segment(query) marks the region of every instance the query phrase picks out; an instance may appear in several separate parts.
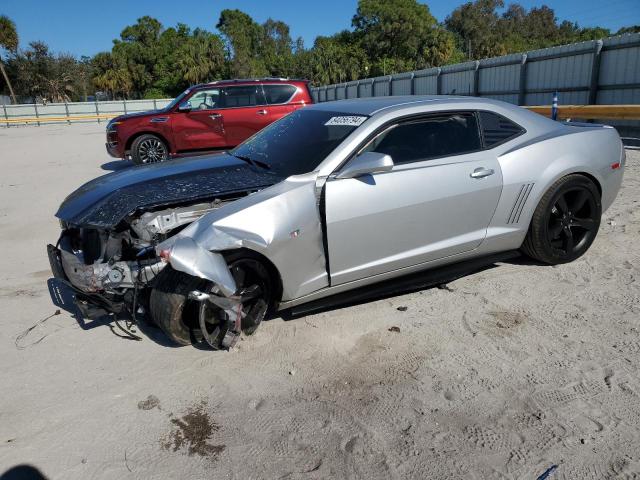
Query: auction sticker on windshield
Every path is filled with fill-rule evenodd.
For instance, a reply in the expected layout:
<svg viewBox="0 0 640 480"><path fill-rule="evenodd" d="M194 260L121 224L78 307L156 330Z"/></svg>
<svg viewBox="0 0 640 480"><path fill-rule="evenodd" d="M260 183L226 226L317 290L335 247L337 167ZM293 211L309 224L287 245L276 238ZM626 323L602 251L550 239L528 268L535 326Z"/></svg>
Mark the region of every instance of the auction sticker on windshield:
<svg viewBox="0 0 640 480"><path fill-rule="evenodd" d="M325 126L333 125L350 126L359 126L368 118L365 116L335 116L328 120L325 124Z"/></svg>

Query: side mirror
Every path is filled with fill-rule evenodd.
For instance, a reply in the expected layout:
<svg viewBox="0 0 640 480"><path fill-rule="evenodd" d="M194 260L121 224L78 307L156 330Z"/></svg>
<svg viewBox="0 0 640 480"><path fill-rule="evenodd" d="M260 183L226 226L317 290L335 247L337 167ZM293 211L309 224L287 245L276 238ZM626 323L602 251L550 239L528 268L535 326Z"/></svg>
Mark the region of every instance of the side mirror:
<svg viewBox="0 0 640 480"><path fill-rule="evenodd" d="M183 112L188 112L192 110L192 106L190 101L185 101L180 104L178 108L178 111Z"/></svg>
<svg viewBox="0 0 640 480"><path fill-rule="evenodd" d="M353 178L367 174L384 172L388 172L392 170L394 163L390 155L374 152L365 152L351 160L338 174L336 178L340 179Z"/></svg>

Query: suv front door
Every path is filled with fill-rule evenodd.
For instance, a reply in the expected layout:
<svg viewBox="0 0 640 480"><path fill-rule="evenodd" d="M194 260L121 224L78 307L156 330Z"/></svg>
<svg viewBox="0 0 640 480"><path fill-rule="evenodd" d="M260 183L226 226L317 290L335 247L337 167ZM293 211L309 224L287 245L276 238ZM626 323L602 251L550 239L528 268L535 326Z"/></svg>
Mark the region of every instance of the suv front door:
<svg viewBox="0 0 640 480"><path fill-rule="evenodd" d="M332 175L326 183L325 200L328 249L331 283L335 285L436 260L475 249L482 243L501 194L502 176L498 161L492 151L482 151L476 115L467 111L429 116L397 123L381 132L359 152L372 151L391 155L395 165L390 172L369 174L357 178L339 179Z"/></svg>
<svg viewBox="0 0 640 480"><path fill-rule="evenodd" d="M221 88L211 88L195 91L188 100L191 109L187 111L176 110L172 116L172 127L177 151L201 150L215 148L224 148L226 143L224 119L220 107Z"/></svg>
<svg viewBox="0 0 640 480"><path fill-rule="evenodd" d="M223 116L226 146L232 147L237 145L263 128L270 123L269 119L268 110L261 85L234 86L223 87L221 102L224 107Z"/></svg>

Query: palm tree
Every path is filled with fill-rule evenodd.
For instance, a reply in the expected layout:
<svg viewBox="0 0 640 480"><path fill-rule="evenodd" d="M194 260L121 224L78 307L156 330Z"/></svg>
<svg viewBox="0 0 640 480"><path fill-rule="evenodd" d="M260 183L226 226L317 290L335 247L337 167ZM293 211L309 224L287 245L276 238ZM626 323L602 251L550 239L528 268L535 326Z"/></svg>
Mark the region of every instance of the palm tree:
<svg viewBox="0 0 640 480"><path fill-rule="evenodd" d="M18 46L18 37L15 23L5 15L0 15L0 49L5 49L12 52L15 52ZM15 95L2 61L0 56L0 70L8 86L14 104L17 103Z"/></svg>

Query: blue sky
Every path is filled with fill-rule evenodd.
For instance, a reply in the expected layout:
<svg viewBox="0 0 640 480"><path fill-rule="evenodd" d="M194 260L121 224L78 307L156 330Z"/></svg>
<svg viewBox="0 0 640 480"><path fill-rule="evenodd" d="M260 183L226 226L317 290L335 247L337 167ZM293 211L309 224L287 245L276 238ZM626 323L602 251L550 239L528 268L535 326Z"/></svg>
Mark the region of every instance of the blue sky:
<svg viewBox="0 0 640 480"><path fill-rule="evenodd" d="M293 39L301 35L307 46L311 46L316 35L328 35L350 27L351 18L356 10L357 0L323 0L319 1L291 0L192 0L186 1L159 0L0 0L0 14L6 14L16 22L22 47L32 40L44 40L54 51L71 53L77 55L91 55L111 48L113 38L117 38L124 27L135 22L138 17L148 15L158 18L166 27L180 22L214 31L221 10L228 8L238 8L250 14L255 20L262 22L269 17L284 21L290 25ZM527 8L546 4L555 9L557 16L562 20L576 21L582 26L600 25L615 31L621 27L640 23L640 0L549 0L545 2L529 0L519 0ZM435 17L441 21L457 6L464 2L457 0L432 0L426 1Z"/></svg>

